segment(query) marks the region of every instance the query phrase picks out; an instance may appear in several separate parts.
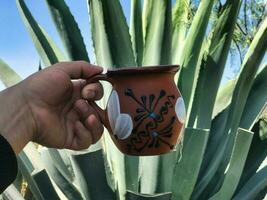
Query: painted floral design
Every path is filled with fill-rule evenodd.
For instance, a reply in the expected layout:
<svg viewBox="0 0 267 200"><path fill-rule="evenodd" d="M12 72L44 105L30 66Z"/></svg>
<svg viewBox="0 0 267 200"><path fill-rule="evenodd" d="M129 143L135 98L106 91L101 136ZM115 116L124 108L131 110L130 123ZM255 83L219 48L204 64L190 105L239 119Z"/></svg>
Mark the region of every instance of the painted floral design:
<svg viewBox="0 0 267 200"><path fill-rule="evenodd" d="M128 138L131 134L133 129L133 124L130 115L124 113L120 113L120 109L119 98L117 92L114 90L113 90L109 99L107 107L108 117L110 124L112 130L114 135L115 135L120 139L124 139Z"/></svg>
<svg viewBox="0 0 267 200"><path fill-rule="evenodd" d="M145 147L152 148L156 148L162 145L167 145L171 149L173 149L173 145L168 143L168 139L172 136L173 125L176 119L177 119L175 115L171 117L169 121L166 126L160 129L157 127L165 120L165 116L169 111L169 109L174 107L175 95L167 95L164 90L160 90L159 94L142 95L140 98L136 97L132 89L128 89L125 91L125 95L130 97L137 105L135 118L134 116L135 125L132 132L133 134L128 145L128 150L131 151L133 150L138 152L142 151ZM144 128L140 128L143 123Z"/></svg>
<svg viewBox="0 0 267 200"><path fill-rule="evenodd" d="M179 121L182 123L185 123L186 117L186 111L184 101L182 97L179 97L176 102L175 107L175 111Z"/></svg>

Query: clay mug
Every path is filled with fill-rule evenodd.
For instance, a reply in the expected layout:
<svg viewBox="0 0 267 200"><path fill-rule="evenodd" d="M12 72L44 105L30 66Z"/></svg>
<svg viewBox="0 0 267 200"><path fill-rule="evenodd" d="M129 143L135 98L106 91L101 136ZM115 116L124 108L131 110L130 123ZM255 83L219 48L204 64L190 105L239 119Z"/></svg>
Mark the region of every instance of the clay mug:
<svg viewBox="0 0 267 200"><path fill-rule="evenodd" d="M113 88L105 110L103 110L94 103L93 106L99 115L102 122L107 129L113 141L119 150L124 154L142 156L163 154L172 151L179 140L183 124L185 121L185 108L183 99L174 81L174 77L179 68L177 65L169 65L165 66L140 67L130 68L122 68L109 70L104 74L93 76L90 82L102 80L110 82Z"/></svg>

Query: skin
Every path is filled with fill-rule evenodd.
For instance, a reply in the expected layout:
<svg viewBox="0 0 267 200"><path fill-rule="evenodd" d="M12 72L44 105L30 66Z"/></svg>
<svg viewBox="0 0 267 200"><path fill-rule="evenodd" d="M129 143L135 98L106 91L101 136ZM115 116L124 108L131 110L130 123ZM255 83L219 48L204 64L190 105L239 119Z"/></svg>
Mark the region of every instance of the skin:
<svg viewBox="0 0 267 200"><path fill-rule="evenodd" d="M103 126L99 119L98 114L90 104L90 102L101 99L103 95L103 90L101 85L98 83L85 84L93 76L101 73L103 69L100 67L92 65L83 61L76 61L74 62L61 62L40 71L30 76L26 79L14 86L0 92L0 103L1 107L0 118L0 132L11 145L15 153L18 154L30 140L47 147L72 149L73 150L79 150L87 148L92 144L96 143L101 138L103 131Z"/></svg>

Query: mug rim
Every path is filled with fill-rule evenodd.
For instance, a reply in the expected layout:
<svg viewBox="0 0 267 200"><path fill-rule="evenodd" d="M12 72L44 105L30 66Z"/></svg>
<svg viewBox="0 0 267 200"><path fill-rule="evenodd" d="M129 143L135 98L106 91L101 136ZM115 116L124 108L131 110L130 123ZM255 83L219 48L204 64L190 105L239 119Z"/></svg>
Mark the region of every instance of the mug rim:
<svg viewBox="0 0 267 200"><path fill-rule="evenodd" d="M139 66L133 67L125 67L112 69L108 69L106 75L107 73L107 76L123 75L132 74L136 74L143 73L141 74L148 73L159 73L157 72L166 73L175 73L179 70L180 66L178 65L153 65L149 66L143 66L137 67Z"/></svg>

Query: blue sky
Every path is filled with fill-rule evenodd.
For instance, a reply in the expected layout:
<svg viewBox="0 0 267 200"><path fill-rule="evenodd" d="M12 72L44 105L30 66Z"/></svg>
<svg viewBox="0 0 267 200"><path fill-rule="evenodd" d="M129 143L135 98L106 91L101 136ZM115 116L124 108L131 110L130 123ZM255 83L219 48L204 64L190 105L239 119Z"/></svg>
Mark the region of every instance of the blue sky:
<svg viewBox="0 0 267 200"><path fill-rule="evenodd" d="M26 29L18 11L16 4L16 0L0 0L0 25L1 29L0 34L0 58L10 65L22 78L25 78L36 71L38 69L39 57L37 52L33 44L30 36ZM93 62L95 58L94 57L91 39L89 18L87 6L87 0L65 0L79 25L81 31L90 57L91 62ZM63 51L64 49L50 15L46 4L44 0L24 0L35 18L38 22L48 33ZM130 5L130 0L121 0L122 5L128 21L129 21ZM0 81L0 90L4 88Z"/></svg>
<svg viewBox="0 0 267 200"><path fill-rule="evenodd" d="M0 58L10 65L23 79L33 73L38 69L39 57L30 37L24 25L16 6L16 0L0 0L0 25L1 29L0 34ZM90 26L87 7L87 0L66 0L66 2L69 6L73 15L78 23L82 33L91 61L94 61L93 50L90 32ZM44 0L25 0L33 15L40 25L45 28L45 29L63 51L63 47L53 23L49 13L48 9ZM129 22L130 4L130 0L121 0L122 5L127 19ZM230 63L228 62L226 71L224 81L229 77L232 77L233 73L230 67ZM0 82L0 89L3 87Z"/></svg>
<svg viewBox="0 0 267 200"><path fill-rule="evenodd" d="M37 67L38 69L39 58L31 39L24 25L16 6L16 0L5 0L0 2L0 27L3 29L0 33L0 57L6 62L14 69L24 78L36 71ZM90 39L91 38L88 14L87 7L87 0L72 1L74 0L67 0L66 2L69 6L74 16L79 23L79 26L83 35L85 43L91 59L92 59L93 51ZM63 48L60 40L51 18L47 7L45 1L25 0L32 13L37 20L45 29L49 34L61 48L63 51Z"/></svg>

